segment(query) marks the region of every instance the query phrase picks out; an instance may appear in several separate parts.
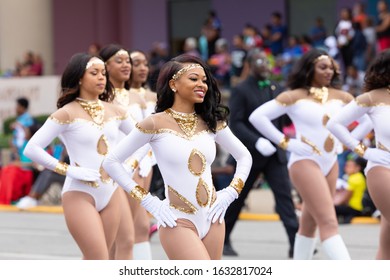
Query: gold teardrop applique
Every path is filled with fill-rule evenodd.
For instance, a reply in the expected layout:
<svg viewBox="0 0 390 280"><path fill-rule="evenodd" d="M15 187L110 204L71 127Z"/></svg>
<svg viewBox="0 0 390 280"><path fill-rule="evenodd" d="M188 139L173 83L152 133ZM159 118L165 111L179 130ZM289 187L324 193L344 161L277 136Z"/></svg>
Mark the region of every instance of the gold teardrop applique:
<svg viewBox="0 0 390 280"><path fill-rule="evenodd" d="M205 170L206 166L206 160L204 155L199 151L195 149L193 149L188 159L188 168L191 173L196 176L200 176Z"/></svg>
<svg viewBox="0 0 390 280"><path fill-rule="evenodd" d="M326 139L324 143L324 150L329 153L333 151L335 143L334 140L333 136L330 133L329 135Z"/></svg>
<svg viewBox="0 0 390 280"><path fill-rule="evenodd" d="M205 181L201 178L199 178L198 184L196 190L196 199L198 203L201 207L205 207L207 206L209 202L210 192L208 187Z"/></svg>
<svg viewBox="0 0 390 280"><path fill-rule="evenodd" d="M99 170L101 181L105 183L109 183L111 180L110 176L108 174L104 169L102 166L101 166Z"/></svg>
<svg viewBox="0 0 390 280"><path fill-rule="evenodd" d="M106 135L102 135L99 139L97 145L97 152L101 155L107 155L108 151L108 142L106 137L104 136Z"/></svg>
<svg viewBox="0 0 390 280"><path fill-rule="evenodd" d="M390 150L384 145L380 142L378 142L378 149L380 149L387 152L390 152Z"/></svg>
<svg viewBox="0 0 390 280"><path fill-rule="evenodd" d="M198 210L192 203L170 186L168 184L168 195L170 202L170 206L175 209L188 214L195 214Z"/></svg>
<svg viewBox="0 0 390 280"><path fill-rule="evenodd" d="M330 119L330 118L326 113L323 117L323 121L322 119L323 126L327 126L326 125Z"/></svg>

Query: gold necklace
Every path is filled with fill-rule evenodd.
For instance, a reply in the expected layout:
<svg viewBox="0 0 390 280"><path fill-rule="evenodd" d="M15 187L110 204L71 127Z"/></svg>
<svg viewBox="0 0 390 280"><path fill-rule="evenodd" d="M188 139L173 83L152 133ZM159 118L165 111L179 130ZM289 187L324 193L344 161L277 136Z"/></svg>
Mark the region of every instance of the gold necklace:
<svg viewBox="0 0 390 280"><path fill-rule="evenodd" d="M139 87L141 88L130 88L133 90L144 99L145 99L146 91L147 90L143 87Z"/></svg>
<svg viewBox="0 0 390 280"><path fill-rule="evenodd" d="M164 111L172 117L173 117L176 122L179 126L182 131L184 132L186 136L191 137L194 135L197 126L198 120L196 112L190 113L183 113L172 110L174 109L169 108Z"/></svg>
<svg viewBox="0 0 390 280"><path fill-rule="evenodd" d="M100 100L94 101L96 100L89 101L91 100L85 100L80 98L76 98L76 100L81 106L88 114L96 124L100 125L103 123L104 119L104 113L105 113L103 104Z"/></svg>
<svg viewBox="0 0 390 280"><path fill-rule="evenodd" d="M309 94L317 101L323 104L326 103L326 102L328 99L329 92L327 87L323 87L319 88L315 87L311 87L309 90Z"/></svg>
<svg viewBox="0 0 390 280"><path fill-rule="evenodd" d="M124 88L115 88L114 91L115 95L115 99L120 105L125 106L129 106L130 102L129 97L129 91Z"/></svg>

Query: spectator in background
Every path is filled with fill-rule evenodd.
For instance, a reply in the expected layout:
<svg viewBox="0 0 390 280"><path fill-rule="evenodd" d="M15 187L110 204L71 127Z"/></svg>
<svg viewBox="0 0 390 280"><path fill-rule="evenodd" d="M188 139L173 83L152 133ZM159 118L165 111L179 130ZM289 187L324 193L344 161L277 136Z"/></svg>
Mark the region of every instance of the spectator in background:
<svg viewBox="0 0 390 280"><path fill-rule="evenodd" d="M262 37L261 36L258 31L256 27L249 23L247 23L244 27L243 31L242 32L243 36L244 46L246 50L249 50L256 47L262 47L263 43Z"/></svg>
<svg viewBox="0 0 390 280"><path fill-rule="evenodd" d="M376 54L377 46L377 42L376 33L373 21L371 17L368 17L364 28L362 31L365 37L367 42L367 46L366 50L365 59L366 66L375 58Z"/></svg>
<svg viewBox="0 0 390 280"><path fill-rule="evenodd" d="M350 65L347 69L347 74L344 85L343 86L343 90L344 90L350 93L356 97L357 96L361 94L362 94L364 83L364 71L359 71L356 66L352 65Z"/></svg>
<svg viewBox="0 0 390 280"><path fill-rule="evenodd" d="M282 16L280 12L273 12L271 15L271 27L272 27L270 40L271 42L270 47L273 55L276 56L282 53L284 49L284 44L287 37L287 30L286 26L283 25L282 20Z"/></svg>
<svg viewBox="0 0 390 280"><path fill-rule="evenodd" d="M325 40L327 36L327 32L323 22L323 18L321 17L317 17L315 21L315 25L310 31L310 37L312 41L313 47L317 47L315 48L321 47L325 47Z"/></svg>
<svg viewBox="0 0 390 280"><path fill-rule="evenodd" d="M366 12L365 11L365 4L362 2L356 2L353 7L353 12L352 10L353 16L353 22L359 23L361 25L362 29L364 29L366 25L368 17Z"/></svg>
<svg viewBox="0 0 390 280"><path fill-rule="evenodd" d="M15 111L17 116L15 121L9 125L12 130L12 137L10 145L12 153L11 159L15 160L19 160L22 154L22 151L26 145L27 141L26 129L30 127L34 124L34 119L28 111L29 107L29 101L26 97L21 97L16 100L16 106Z"/></svg>
<svg viewBox="0 0 390 280"><path fill-rule="evenodd" d="M231 63L231 59L229 49L228 41L223 38L219 38L216 43L216 53L209 58L208 62L215 77L220 87L224 87L226 88L230 87L230 79Z"/></svg>
<svg viewBox="0 0 390 280"><path fill-rule="evenodd" d="M149 56L150 57L149 64L149 75L148 80L149 86L152 91L156 91L156 84L159 73L162 66L165 62L169 61L169 57L167 44L163 42L154 42L152 46L152 49Z"/></svg>
<svg viewBox="0 0 390 280"><path fill-rule="evenodd" d="M231 55L231 84L232 86L236 84L237 84L240 79L242 73L247 52L244 45L244 36L240 34L238 34L233 37L233 48L230 55Z"/></svg>
<svg viewBox="0 0 390 280"><path fill-rule="evenodd" d="M351 154L345 165L344 169L346 177L346 186L336 189L336 193L334 199L336 214L338 218L339 223L350 223L353 217L360 216L363 214L363 198L366 188L366 181L365 177L363 173L367 162L364 158L359 157L355 154Z"/></svg>
<svg viewBox="0 0 390 280"><path fill-rule="evenodd" d="M337 45L340 51L341 56L342 60L342 72L345 73L345 69L352 64L353 54L352 55L351 41L354 36L354 30L352 26L352 14L351 9L347 8L342 8L340 12L340 17L335 30L335 34L337 41Z"/></svg>
<svg viewBox="0 0 390 280"><path fill-rule="evenodd" d="M200 58L201 57L199 52L197 48L197 42L196 38L192 37L188 37L184 42L183 49L183 53Z"/></svg>
<svg viewBox="0 0 390 280"><path fill-rule="evenodd" d="M380 51L390 48L390 12L388 9L387 1L381 0L377 2L377 6L378 16L379 20L376 26L376 30L378 49Z"/></svg>
<svg viewBox="0 0 390 280"><path fill-rule="evenodd" d="M351 41L351 49L353 58L352 59L352 65L354 65L358 70L363 71L366 69L366 61L367 41L365 35L363 34L361 26L359 22L355 22L352 24L354 32L354 35Z"/></svg>
<svg viewBox="0 0 390 280"><path fill-rule="evenodd" d="M101 45L99 43L95 42L89 45L87 53L93 56L99 55L100 49L101 51Z"/></svg>

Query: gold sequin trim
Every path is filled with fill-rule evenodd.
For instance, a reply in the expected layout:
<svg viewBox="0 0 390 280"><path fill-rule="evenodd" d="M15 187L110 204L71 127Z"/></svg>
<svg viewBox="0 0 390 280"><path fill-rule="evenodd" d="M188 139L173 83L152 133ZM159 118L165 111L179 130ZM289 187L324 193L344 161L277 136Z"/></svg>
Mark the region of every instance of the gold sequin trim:
<svg viewBox="0 0 390 280"><path fill-rule="evenodd" d="M175 205L172 203L170 203L170 206L175 209L188 214L195 214L198 210L192 203L170 186L168 186L168 191L172 192L175 195L190 208L188 209L187 209L183 207Z"/></svg>
<svg viewBox="0 0 390 280"><path fill-rule="evenodd" d="M390 150L384 145L380 142L378 142L377 146L379 147L377 148L385 151L390 152Z"/></svg>
<svg viewBox="0 0 390 280"><path fill-rule="evenodd" d="M137 185L129 192L130 196L138 201L141 201L147 196L148 192L143 188Z"/></svg>
<svg viewBox="0 0 390 280"><path fill-rule="evenodd" d="M63 162L59 161L56 166L54 170L54 172L59 174L62 175L66 175L67 170L68 168L68 164L67 164Z"/></svg>
<svg viewBox="0 0 390 280"><path fill-rule="evenodd" d="M303 136L302 135L301 140L302 142L310 146L311 147L312 147L314 153L320 155L321 157L322 153L321 150L312 142L305 137Z"/></svg>
<svg viewBox="0 0 390 280"><path fill-rule="evenodd" d="M124 88L115 88L114 91L115 97L115 101L119 103L121 105L127 107L130 105L129 91Z"/></svg>
<svg viewBox="0 0 390 280"><path fill-rule="evenodd" d="M311 87L309 90L309 93L314 99L315 100L323 104L327 102L329 94L329 91L327 87L323 87L319 88L315 87Z"/></svg>
<svg viewBox="0 0 390 280"><path fill-rule="evenodd" d="M79 103L82 108L86 111L93 121L94 122L99 125L102 125L104 120L105 110L101 100L85 100L80 98L76 98L76 102Z"/></svg>
<svg viewBox="0 0 390 280"><path fill-rule="evenodd" d="M198 203L201 207L205 207L208 205L210 196L210 191L207 184L206 183L202 178L199 178L198 184L196 190L196 199ZM202 201L201 192L202 189L206 191L206 197L207 195L206 201Z"/></svg>
<svg viewBox="0 0 390 280"><path fill-rule="evenodd" d="M177 80L186 72L190 70L195 68L199 68L203 69L203 67L199 64L190 64L182 68L176 73L172 76L172 80L176 81Z"/></svg>
<svg viewBox="0 0 390 280"><path fill-rule="evenodd" d="M100 178L103 183L107 183L107 184L111 182L112 181L110 177L107 172L106 172L102 166L101 166L99 170L100 176Z"/></svg>
<svg viewBox="0 0 390 280"><path fill-rule="evenodd" d="M278 145L278 146L284 150L286 150L288 146L289 141L289 137L285 136L280 140L280 141Z"/></svg>
<svg viewBox="0 0 390 280"><path fill-rule="evenodd" d="M191 140L198 136L202 134L209 133L211 132L208 130L203 130L194 134L193 136L189 137L182 133L180 133L174 130L165 128L162 129L152 130L145 129L139 126L138 122L136 125L135 125L138 130L146 134L158 134L169 133L179 137L187 140Z"/></svg>
<svg viewBox="0 0 390 280"><path fill-rule="evenodd" d="M198 119L197 115L195 112L191 113L184 113L178 112L170 108L164 111L173 118L184 133L187 137L192 137L195 133L196 127L197 129Z"/></svg>
<svg viewBox="0 0 390 280"><path fill-rule="evenodd" d="M125 165L129 167L133 170L135 170L139 165L139 164L138 160L131 158L130 158L125 161Z"/></svg>
<svg viewBox="0 0 390 280"><path fill-rule="evenodd" d="M358 156L363 157L365 152L367 149L367 148L361 141L354 149L354 151Z"/></svg>
<svg viewBox="0 0 390 280"><path fill-rule="evenodd" d="M242 179L237 177L234 177L229 186L230 186L236 190L238 194L240 194L244 186L244 183Z"/></svg>
<svg viewBox="0 0 390 280"><path fill-rule="evenodd" d="M188 168L191 173L196 176L200 176L205 171L206 165L206 159L204 155L199 151L195 149L193 149L188 159ZM201 170L198 172L194 170L193 165L193 160L194 160L197 155L200 158L202 166L201 165Z"/></svg>

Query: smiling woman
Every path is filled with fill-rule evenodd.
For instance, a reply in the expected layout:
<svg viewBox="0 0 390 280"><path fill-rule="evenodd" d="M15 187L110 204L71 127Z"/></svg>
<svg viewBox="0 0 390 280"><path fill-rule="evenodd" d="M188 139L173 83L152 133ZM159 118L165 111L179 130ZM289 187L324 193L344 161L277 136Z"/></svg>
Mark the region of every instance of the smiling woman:
<svg viewBox="0 0 390 280"><path fill-rule="evenodd" d="M128 133L133 129L134 124L123 109L108 102L112 100L113 96L112 86L107 82L108 76L104 62L98 57L80 53L73 56L67 66L61 78L61 95L57 103L59 109L51 115L41 128L29 141L24 152L27 157L47 168L66 177L62 193L62 204L67 225L70 232L81 250L84 259L108 259L108 253L113 245L115 236L119 225L120 209L120 195L118 187L102 168L102 162L107 153L118 140L119 130ZM59 161L47 153L45 149L57 136L63 141L69 156L70 164Z"/></svg>
<svg viewBox="0 0 390 280"><path fill-rule="evenodd" d="M331 57L324 51L313 49L304 54L294 67L288 81L289 90L282 93L272 100L259 107L248 118L255 128L271 141L290 152L288 165L290 178L303 200L303 212L301 216L299 229L295 239L294 250L294 259L312 259L316 242L316 230L318 226L323 248L330 259L350 259L349 254L341 237L338 233L338 225L333 204L333 199L338 173L337 153L339 144L326 127L327 121L339 111L349 102L353 100L353 96L336 88L338 77L337 67ZM270 122L283 114L287 114L295 125L297 139L289 139Z"/></svg>
<svg viewBox="0 0 390 280"><path fill-rule="evenodd" d="M249 173L252 161L248 150L233 134L227 125L228 109L220 104L221 95L216 82L207 66L201 59L187 55L181 55L164 64L160 72L157 84L158 99L155 113L137 124L135 129L112 150L103 164L106 171L150 212L158 220L160 240L169 259L221 259L225 229L224 216L227 208L233 200L237 198ZM146 143L150 143L160 169L166 188L166 199L162 201L137 184L125 171L122 164L128 156ZM210 166L215 158L216 150L215 143L221 144L237 161L237 167L234 178L228 187L217 192L213 185Z"/></svg>

